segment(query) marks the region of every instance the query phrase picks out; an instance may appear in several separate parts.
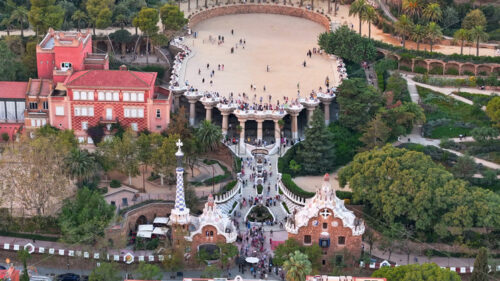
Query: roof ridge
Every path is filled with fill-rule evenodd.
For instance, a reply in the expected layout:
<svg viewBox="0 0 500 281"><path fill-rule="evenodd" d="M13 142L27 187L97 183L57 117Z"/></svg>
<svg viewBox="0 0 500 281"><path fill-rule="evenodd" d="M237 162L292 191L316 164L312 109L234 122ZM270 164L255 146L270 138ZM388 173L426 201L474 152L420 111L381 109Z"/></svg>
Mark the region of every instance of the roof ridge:
<svg viewBox="0 0 500 281"><path fill-rule="evenodd" d="M133 73L137 71L127 71L142 82L147 86L149 86L151 85L147 83L147 82L140 78L136 75ZM141 72L144 73L151 73L149 72Z"/></svg>
<svg viewBox="0 0 500 281"><path fill-rule="evenodd" d="M77 80L86 75L92 71L94 70L83 70L81 71L86 71L86 73L82 74L76 78L70 81L68 81L69 83L70 84ZM79 70L78 72L72 73L74 74L80 72ZM71 78L71 75L70 76Z"/></svg>

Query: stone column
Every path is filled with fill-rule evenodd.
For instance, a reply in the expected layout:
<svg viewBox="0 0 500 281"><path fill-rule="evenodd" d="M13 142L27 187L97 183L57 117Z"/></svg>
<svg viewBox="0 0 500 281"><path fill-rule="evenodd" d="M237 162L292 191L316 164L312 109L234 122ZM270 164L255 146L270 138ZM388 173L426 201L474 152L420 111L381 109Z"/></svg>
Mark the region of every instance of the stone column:
<svg viewBox="0 0 500 281"><path fill-rule="evenodd" d="M312 119L313 112L315 108L316 107L308 107L306 108L307 110L307 125L310 126L310 123Z"/></svg>
<svg viewBox="0 0 500 281"><path fill-rule="evenodd" d="M262 142L263 134L263 124L264 120L256 120L257 124L257 140L261 140Z"/></svg>
<svg viewBox="0 0 500 281"><path fill-rule="evenodd" d="M299 113L290 113L291 117L292 125L292 140L294 140L294 141L298 139L298 123L297 118Z"/></svg>
<svg viewBox="0 0 500 281"><path fill-rule="evenodd" d="M278 123L279 119L274 119L276 120L272 120L274 121L274 125L275 139L276 144L279 145L281 140L281 135L280 128Z"/></svg>
<svg viewBox="0 0 500 281"><path fill-rule="evenodd" d="M328 126L330 122L330 106L331 102L323 102L324 108L325 125L327 125Z"/></svg>
<svg viewBox="0 0 500 281"><path fill-rule="evenodd" d="M178 95L174 95L174 108L176 112L179 110L180 107L179 103L180 105L180 96Z"/></svg>
<svg viewBox="0 0 500 281"><path fill-rule="evenodd" d="M206 113L206 120L211 121L212 119L212 110L213 106L207 105L205 105Z"/></svg>
<svg viewBox="0 0 500 281"><path fill-rule="evenodd" d="M228 131L228 119L229 113L225 112L221 112L222 116L222 133L225 137L227 135Z"/></svg>
<svg viewBox="0 0 500 281"><path fill-rule="evenodd" d="M195 120L196 114L195 109L195 105L197 101L198 100L189 99L190 106L189 121L191 126L194 126L195 124Z"/></svg>
<svg viewBox="0 0 500 281"><path fill-rule="evenodd" d="M246 119L239 119L241 129L240 136L239 144L240 150L240 155L241 153L241 152L245 151L245 125Z"/></svg>

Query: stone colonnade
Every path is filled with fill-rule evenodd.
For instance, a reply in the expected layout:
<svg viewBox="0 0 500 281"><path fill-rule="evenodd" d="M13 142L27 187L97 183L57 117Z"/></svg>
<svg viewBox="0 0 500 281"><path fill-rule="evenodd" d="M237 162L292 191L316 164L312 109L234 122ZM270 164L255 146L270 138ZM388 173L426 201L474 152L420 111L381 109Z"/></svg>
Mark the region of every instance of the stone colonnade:
<svg viewBox="0 0 500 281"><path fill-rule="evenodd" d="M228 133L229 114L234 114L238 119L241 129L240 136L240 140L245 140L245 124L247 120L255 120L257 123L257 140L263 140L263 122L271 119L274 123L275 139L278 144L281 137L281 129L278 123L287 113L291 116L291 123L292 139L296 141L299 137L298 132L298 116L305 107L307 111L307 123L309 124L312 118L313 112L321 102L324 106L325 124L329 125L330 115L329 107L336 95L319 93L317 98L303 98L299 100L300 104L290 105L283 111L265 111L243 110L238 109L236 104L222 104L219 97L205 97L202 93L188 91L183 94L187 99L190 105L189 110L189 121L191 126L195 125L196 114L195 105L199 100L204 106L206 111L205 119L211 121L212 117L213 108L217 107L222 115L222 132L224 136ZM178 99L175 99L176 107L178 110Z"/></svg>

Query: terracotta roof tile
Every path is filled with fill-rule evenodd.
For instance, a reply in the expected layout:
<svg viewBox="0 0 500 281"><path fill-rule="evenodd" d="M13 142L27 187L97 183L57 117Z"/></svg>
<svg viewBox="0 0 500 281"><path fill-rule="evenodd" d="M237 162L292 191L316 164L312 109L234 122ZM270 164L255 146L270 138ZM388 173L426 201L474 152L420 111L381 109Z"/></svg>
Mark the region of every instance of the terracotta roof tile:
<svg viewBox="0 0 500 281"><path fill-rule="evenodd" d="M24 99L26 93L28 82L14 82L0 81L0 98L13 98Z"/></svg>
<svg viewBox="0 0 500 281"><path fill-rule="evenodd" d="M157 73L153 72L141 72L117 70L87 70L83 71L74 72L65 83L66 86L81 87L92 87L115 88L148 88L154 85Z"/></svg>

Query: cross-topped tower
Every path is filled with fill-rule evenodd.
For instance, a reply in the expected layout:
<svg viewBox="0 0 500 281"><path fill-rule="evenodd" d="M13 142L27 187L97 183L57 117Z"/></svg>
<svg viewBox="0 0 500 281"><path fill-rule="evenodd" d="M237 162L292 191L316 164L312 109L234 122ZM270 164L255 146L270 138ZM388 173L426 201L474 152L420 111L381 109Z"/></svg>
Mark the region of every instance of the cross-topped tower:
<svg viewBox="0 0 500 281"><path fill-rule="evenodd" d="M170 220L172 224L178 224L182 225L189 224L189 208L186 207L185 201L183 181L183 175L184 171L182 162L184 154L181 149L183 145L180 139L175 143L179 150L175 154L177 159L176 178L176 191L175 206L171 213Z"/></svg>

